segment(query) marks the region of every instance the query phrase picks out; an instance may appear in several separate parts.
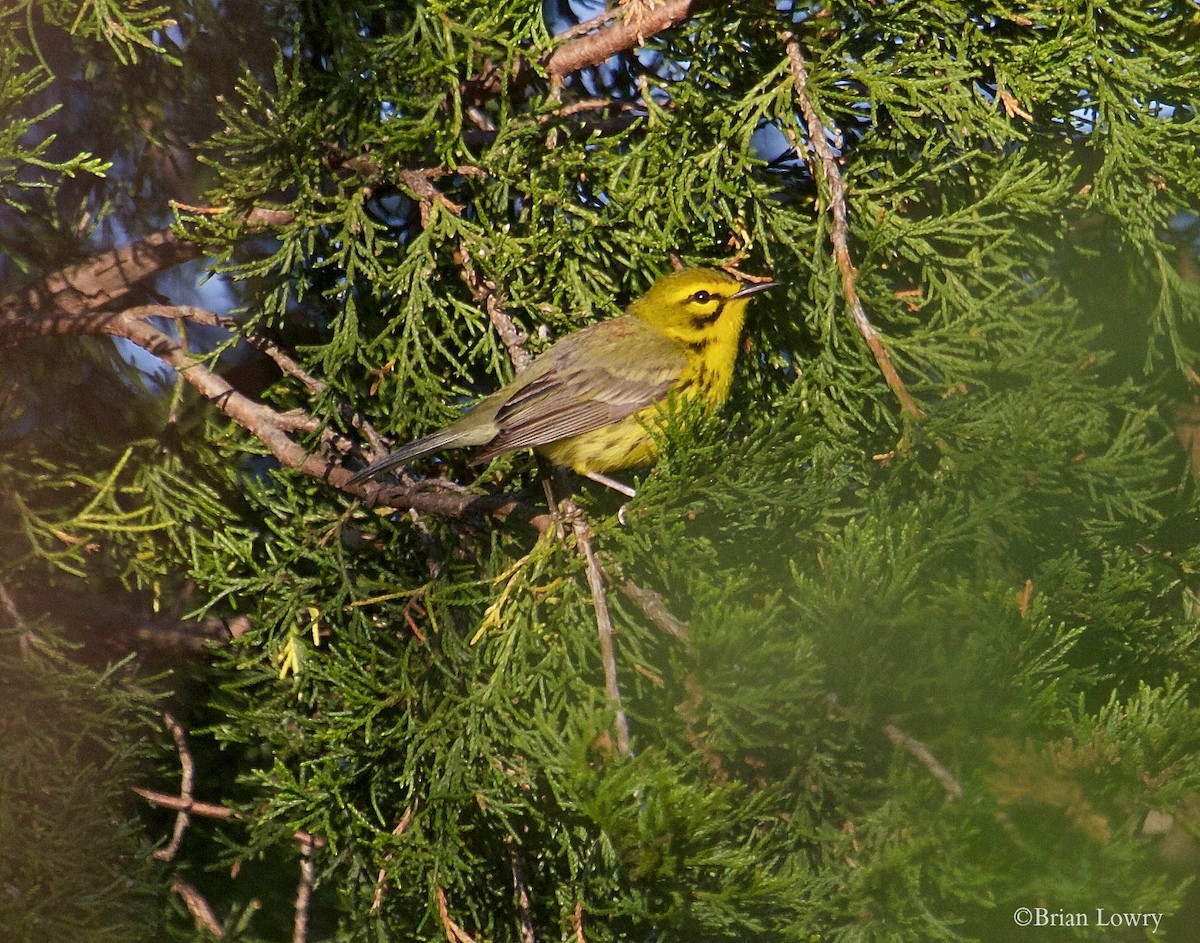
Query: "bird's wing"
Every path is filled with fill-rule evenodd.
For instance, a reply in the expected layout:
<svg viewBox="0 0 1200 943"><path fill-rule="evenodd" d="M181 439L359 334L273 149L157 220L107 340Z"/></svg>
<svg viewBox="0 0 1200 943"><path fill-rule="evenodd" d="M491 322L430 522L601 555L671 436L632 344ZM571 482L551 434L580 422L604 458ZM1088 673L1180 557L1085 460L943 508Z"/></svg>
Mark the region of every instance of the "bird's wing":
<svg viewBox="0 0 1200 943"><path fill-rule="evenodd" d="M664 398L686 367L687 354L679 345L633 317L625 316L602 322L563 338L530 366L528 382L517 382L493 415L497 433L475 460L483 461L508 451L552 443L619 421Z"/></svg>

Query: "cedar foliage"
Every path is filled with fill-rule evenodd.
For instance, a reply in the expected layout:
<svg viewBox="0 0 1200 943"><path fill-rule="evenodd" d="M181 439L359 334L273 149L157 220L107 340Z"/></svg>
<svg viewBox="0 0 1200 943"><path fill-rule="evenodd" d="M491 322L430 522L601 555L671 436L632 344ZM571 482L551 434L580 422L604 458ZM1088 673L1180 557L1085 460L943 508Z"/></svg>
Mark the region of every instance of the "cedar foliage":
<svg viewBox="0 0 1200 943"><path fill-rule="evenodd" d="M297 829L322 838L313 939L443 940L448 917L475 940L541 939L926 941L1023 939L1015 908L1180 914L1168 935L1184 940L1200 781L1198 540L1193 486L1173 435L1171 404L1187 397L1196 357L1197 19L1190 3L1031 4L954 2L702 5L680 24L555 87L545 74L554 31L598 11L583 4L347 1L272 6L280 31L268 66L256 51L200 146L215 214L183 211L179 229L204 247L237 294L239 331L273 337L326 385L320 393L278 377L261 396L362 442L342 403L399 441L430 431L512 374L510 358L471 283L485 284L536 352L562 333L613 313L666 270L673 250L694 265L729 260L786 285L755 301L733 399L722 416L664 434L664 453L619 525L614 497L574 482L593 524L618 628L617 661L634 754L617 753L583 561L571 537L538 536L522 523L378 511L265 456L265 446L206 402L124 384L147 415L112 441L75 422L68 444L38 433L40 395L62 382L61 344L40 342L26 363L5 358L5 513L17 535L1 557L7 585L93 583L167 598L194 583L201 611L247 615L252 630L217 655L193 710L201 798L238 804L241 821L191 827L215 839L176 866L203 879L231 939L285 939L286 898L255 916L246 883L203 868L240 859L289 888ZM28 143L42 113L0 134L0 193L57 237L11 250L24 271L46 275L79 201L124 225L147 192L170 196L142 165L83 186L70 177L103 169L87 154L48 164ZM177 70L203 88L204 4L157 10L92 5L122 29L75 22L73 54L119 78L111 105L134 144L148 148L144 84L122 85L123 70ZM906 421L846 312L824 188L792 145L808 140L780 31L795 30L845 178L858 293L926 415ZM504 457L479 470L448 454L411 470L484 492L541 488L527 455ZM11 16L4 113L27 116L51 70ZM655 591L687 626L687 640L671 637L617 587L626 580ZM186 939L190 918L164 903L163 926ZM43 29L61 37L73 18L47 4ZM52 191L28 193L30 167L43 167ZM277 210L268 232L248 221L254 209ZM156 113L179 137L180 103ZM1052 931L1094 940L1095 926Z"/></svg>

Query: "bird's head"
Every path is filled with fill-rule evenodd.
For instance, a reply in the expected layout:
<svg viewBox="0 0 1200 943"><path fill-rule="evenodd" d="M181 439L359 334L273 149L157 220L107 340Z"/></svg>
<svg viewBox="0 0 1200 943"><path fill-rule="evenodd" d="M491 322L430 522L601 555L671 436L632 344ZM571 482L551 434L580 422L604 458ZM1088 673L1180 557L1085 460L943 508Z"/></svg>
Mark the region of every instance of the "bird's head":
<svg viewBox="0 0 1200 943"><path fill-rule="evenodd" d="M703 268L689 268L668 274L658 279L648 292L630 306L629 311L661 332L686 344L707 343L714 341L736 342L742 328L749 298L779 283L772 282L744 284L722 270Z"/></svg>

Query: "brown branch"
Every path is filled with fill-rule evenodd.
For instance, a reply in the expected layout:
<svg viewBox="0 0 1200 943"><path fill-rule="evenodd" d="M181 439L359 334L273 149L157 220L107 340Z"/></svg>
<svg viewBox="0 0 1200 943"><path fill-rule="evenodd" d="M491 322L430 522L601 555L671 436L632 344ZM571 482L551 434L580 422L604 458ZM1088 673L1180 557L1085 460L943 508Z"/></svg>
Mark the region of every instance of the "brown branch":
<svg viewBox="0 0 1200 943"><path fill-rule="evenodd" d="M184 810L194 815L221 820L236 820L241 818L240 814L227 806L198 801L139 787L131 787L131 791L145 799L152 804L163 808L175 810ZM304 830L299 830L292 835L300 843L307 842L318 848L326 847L326 841Z"/></svg>
<svg viewBox="0 0 1200 943"><path fill-rule="evenodd" d="M504 838L508 847L521 930L521 943L537 943L532 918L532 912L530 896L524 872L524 863L518 846L513 836L509 835Z"/></svg>
<svg viewBox="0 0 1200 943"><path fill-rule="evenodd" d="M646 38L677 24L700 10L706 4L700 0L667 0L654 7L636 0L631 1L617 10L589 22L599 24L600 20L612 20L609 25L570 39L558 47L543 63L546 71L552 78L562 78L580 69L599 65L616 53L641 46Z"/></svg>
<svg viewBox="0 0 1200 943"><path fill-rule="evenodd" d="M937 758L929 747L921 741L911 737L891 723L884 725L883 730L893 744L906 750L921 762L944 788L949 799L954 800L961 799L963 795L962 787L953 775Z"/></svg>
<svg viewBox="0 0 1200 943"><path fill-rule="evenodd" d="M171 877L170 888L182 898L197 927L202 928L216 938L222 939L226 936L212 907L197 888L176 874Z"/></svg>
<svg viewBox="0 0 1200 943"><path fill-rule="evenodd" d="M313 858L314 842L311 836L305 835L300 841L300 875L294 909L294 919L292 943L307 943L311 900L316 878L316 865Z"/></svg>
<svg viewBox="0 0 1200 943"><path fill-rule="evenodd" d="M576 943L587 943L584 933L583 926L583 903L580 899L575 906L572 921L575 938Z"/></svg>
<svg viewBox="0 0 1200 943"><path fill-rule="evenodd" d="M622 706L613 641L614 630L604 591L603 572L597 560L591 541L592 533L585 515L569 499L563 503L564 509L572 521L576 541L585 558L587 577L597 620L601 655L607 693L614 706L618 751L627 757L631 753L629 720Z"/></svg>
<svg viewBox="0 0 1200 943"><path fill-rule="evenodd" d="M623 579L615 585L620 592L640 607L645 615L664 632L682 642L688 641L690 631L688 623L674 615L668 608L662 596L655 590L642 586L627 579Z"/></svg>
<svg viewBox="0 0 1200 943"><path fill-rule="evenodd" d="M48 652L52 651L43 639L28 626L5 584L0 583L0 605L9 616L15 628L19 629L19 647L23 654L27 653L31 648L38 648Z"/></svg>
<svg viewBox="0 0 1200 943"><path fill-rule="evenodd" d="M122 248L103 252L48 276L35 285L13 292L0 299L0 334L10 319L26 317L26 311L57 312L67 315L81 315L109 305L126 295L141 282L165 269L200 257L204 253L200 247L184 241L172 231L164 229Z"/></svg>
<svg viewBox="0 0 1200 943"><path fill-rule="evenodd" d="M226 820L237 818L237 814L230 808L220 805L195 800L190 797L176 796L139 787L132 787L133 792L155 805L161 807L204 817Z"/></svg>
<svg viewBox="0 0 1200 943"><path fill-rule="evenodd" d="M444 889L439 886L436 890L436 894L442 926L449 943L477 943L466 931L451 918Z"/></svg>
<svg viewBox="0 0 1200 943"><path fill-rule="evenodd" d="M543 533L550 524L550 514L525 504L512 494L483 495L426 484L383 484L371 482L349 488L347 483L353 475L330 458L310 452L287 434L296 422L241 393L177 341L150 323L151 317L184 318L202 323L220 325L223 319L209 311L193 307L148 305L122 311L62 316L52 314L6 322L0 319L0 337L20 338L71 333L125 337L175 369L183 379L228 416L259 439L282 465L328 483L373 505L377 504L457 520L488 517L502 520L513 516Z"/></svg>
<svg viewBox="0 0 1200 943"><path fill-rule="evenodd" d="M818 159L812 169L815 178L823 184L833 222L831 234L835 258L841 274L843 294L853 320L872 353L887 383L897 398L904 413L914 419L921 419L923 413L911 396L892 362L890 354L866 314L858 294L856 285L857 273L852 260L849 244L849 226L846 188L838 163L827 138L828 129L820 117L808 93L808 71L797 36L789 29L780 34L786 48L798 103L807 127L809 142ZM797 154L808 163L813 163L804 147L797 146Z"/></svg>
<svg viewBox="0 0 1200 943"><path fill-rule="evenodd" d="M377 912L381 907L386 885L386 867L380 867L378 874L375 892L370 912ZM400 836L410 827L416 806L410 803L392 831L392 835ZM393 860L393 854L390 852L384 856L383 863L385 865Z"/></svg>
<svg viewBox="0 0 1200 943"><path fill-rule="evenodd" d="M454 252L454 258L459 265L461 278L470 290L476 303L483 307L506 348L517 372L524 370L532 360L523 345L528 338L519 332L511 318L504 309L497 297L497 288L495 284L483 278L474 265L473 259L464 241L460 241Z"/></svg>
<svg viewBox="0 0 1200 943"><path fill-rule="evenodd" d="M163 711L164 723L174 739L182 767L180 789L180 801L189 804L193 802L193 792L195 781L195 762L189 747L184 729L170 713ZM167 846L153 852L154 857L164 861L171 861L177 855L185 832L190 822L190 815L187 808L180 808L177 814L172 836Z"/></svg>

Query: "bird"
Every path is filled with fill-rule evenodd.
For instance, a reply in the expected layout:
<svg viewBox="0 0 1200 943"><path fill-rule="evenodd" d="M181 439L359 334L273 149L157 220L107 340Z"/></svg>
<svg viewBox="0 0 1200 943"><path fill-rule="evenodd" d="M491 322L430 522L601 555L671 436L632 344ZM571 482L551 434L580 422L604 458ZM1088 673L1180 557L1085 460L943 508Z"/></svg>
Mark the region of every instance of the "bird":
<svg viewBox="0 0 1200 943"><path fill-rule="evenodd" d="M530 447L552 462L633 498L635 490L605 473L653 462L659 450L652 429L670 398L700 398L706 414L724 403L730 391L739 342L750 298L780 283L770 280L743 283L723 270L689 267L662 276L620 316L576 330L557 341L500 389L484 398L452 424L403 446L356 473L347 485L360 485L406 463L446 449L477 448L471 464L480 464L508 452Z"/></svg>

